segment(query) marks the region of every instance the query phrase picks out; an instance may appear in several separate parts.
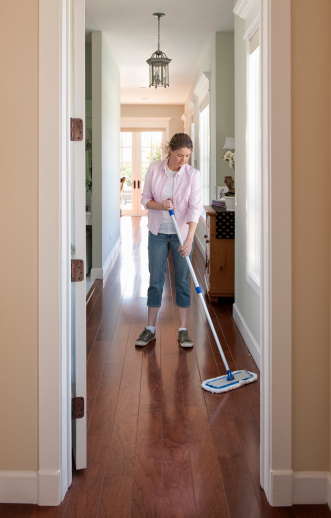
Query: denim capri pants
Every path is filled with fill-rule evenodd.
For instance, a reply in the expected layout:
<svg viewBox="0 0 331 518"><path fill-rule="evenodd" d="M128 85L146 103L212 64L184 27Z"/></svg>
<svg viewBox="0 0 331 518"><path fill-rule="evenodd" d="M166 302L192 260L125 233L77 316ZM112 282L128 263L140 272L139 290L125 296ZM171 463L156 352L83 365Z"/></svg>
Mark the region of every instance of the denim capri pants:
<svg viewBox="0 0 331 518"><path fill-rule="evenodd" d="M149 261L150 283L148 290L147 306L152 307L161 307L162 296L165 278L166 265L169 249L171 249L174 264L175 274L176 306L183 308L190 307L190 298L189 281L190 273L186 258L184 258L178 250L180 243L177 234L165 234L159 233L155 235L149 232L148 241L148 255ZM192 258L193 246L190 255L190 259Z"/></svg>

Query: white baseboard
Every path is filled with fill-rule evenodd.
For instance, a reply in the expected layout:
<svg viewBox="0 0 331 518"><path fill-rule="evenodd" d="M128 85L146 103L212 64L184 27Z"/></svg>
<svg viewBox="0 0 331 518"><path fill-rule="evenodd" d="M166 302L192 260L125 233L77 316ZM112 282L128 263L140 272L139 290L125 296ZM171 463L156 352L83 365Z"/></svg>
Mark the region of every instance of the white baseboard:
<svg viewBox="0 0 331 518"><path fill-rule="evenodd" d="M205 247L197 235L195 237L195 243L198 247L203 257L205 257Z"/></svg>
<svg viewBox="0 0 331 518"><path fill-rule="evenodd" d="M121 239L120 235L117 240L108 257L103 266L103 285L105 285L107 279L112 269L117 258L118 254L120 250Z"/></svg>
<svg viewBox="0 0 331 518"><path fill-rule="evenodd" d="M103 269L101 268L91 268L90 272L90 276L91 280L103 279Z"/></svg>
<svg viewBox="0 0 331 518"><path fill-rule="evenodd" d="M281 506L304 505L322 505L327 504L331 509L331 474L328 472L303 472L281 471L272 471L270 474L270 494L267 495L270 505L279 507Z"/></svg>
<svg viewBox="0 0 331 518"><path fill-rule="evenodd" d="M233 304L233 317L236 323L253 358L260 371L260 348L258 344L251 333L243 317L235 304Z"/></svg>
<svg viewBox="0 0 331 518"><path fill-rule="evenodd" d="M327 472L295 472L293 475L293 504L326 504L328 501L328 487L330 484L330 474Z"/></svg>
<svg viewBox="0 0 331 518"><path fill-rule="evenodd" d="M61 502L61 471L40 471L39 473L32 471L0 471L0 503L7 503L36 504L43 506L58 506Z"/></svg>
<svg viewBox="0 0 331 518"><path fill-rule="evenodd" d="M91 280L102 279L104 285L113 267L118 254L120 249L121 239L120 235L116 242L104 264L102 268L91 268L90 273Z"/></svg>
<svg viewBox="0 0 331 518"><path fill-rule="evenodd" d="M36 504L38 495L37 486L37 473L33 471L0 471L0 503L21 503Z"/></svg>
<svg viewBox="0 0 331 518"><path fill-rule="evenodd" d="M269 487L270 493L267 497L269 502L271 506L292 506L293 480L293 471L282 471L270 471L270 478Z"/></svg>
<svg viewBox="0 0 331 518"><path fill-rule="evenodd" d="M39 506L57 506L61 503L62 499L61 494L61 471L53 471L39 470L38 475L38 498L37 502Z"/></svg>

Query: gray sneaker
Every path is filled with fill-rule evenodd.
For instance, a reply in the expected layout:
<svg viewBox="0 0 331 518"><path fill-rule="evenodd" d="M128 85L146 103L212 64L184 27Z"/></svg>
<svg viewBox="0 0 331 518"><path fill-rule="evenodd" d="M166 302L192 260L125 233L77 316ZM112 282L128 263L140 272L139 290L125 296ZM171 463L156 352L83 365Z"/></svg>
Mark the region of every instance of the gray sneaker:
<svg viewBox="0 0 331 518"><path fill-rule="evenodd" d="M194 343L193 342L190 338L188 334L187 330L182 330L178 332L178 340L180 344L183 348L193 347Z"/></svg>
<svg viewBox="0 0 331 518"><path fill-rule="evenodd" d="M156 338L156 337L155 333L153 333L148 329L145 328L143 332L142 332L137 340L136 339L135 345L138 346L145 346L150 342Z"/></svg>

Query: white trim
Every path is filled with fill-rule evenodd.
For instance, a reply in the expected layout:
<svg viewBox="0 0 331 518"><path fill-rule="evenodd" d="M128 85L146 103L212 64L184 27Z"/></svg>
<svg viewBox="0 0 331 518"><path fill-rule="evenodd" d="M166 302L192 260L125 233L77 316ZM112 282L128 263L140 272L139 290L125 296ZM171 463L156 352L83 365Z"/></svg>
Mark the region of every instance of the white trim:
<svg viewBox="0 0 331 518"><path fill-rule="evenodd" d="M104 286L111 271L114 266L115 263L117 258L120 251L121 240L121 236L119 236L117 240L108 257L103 266L103 286Z"/></svg>
<svg viewBox="0 0 331 518"><path fill-rule="evenodd" d="M203 243L200 239L198 235L196 233L194 239L195 243L199 249L199 250L204 258L205 256L205 247Z"/></svg>
<svg viewBox="0 0 331 518"><path fill-rule="evenodd" d="M39 471L38 473L34 471L0 471L0 503L7 503L36 504L42 506L57 506L61 501L61 472L58 470L54 471Z"/></svg>
<svg viewBox="0 0 331 518"><path fill-rule="evenodd" d="M278 470L270 472L270 496L269 503L273 506L312 505L319 505L328 504L330 508L331 484L331 472L302 472L282 471Z"/></svg>
<svg viewBox="0 0 331 518"><path fill-rule="evenodd" d="M246 266L246 280L251 287L253 288L256 293L260 296L261 291L261 287L257 280L256 279L252 274L252 272L247 271L247 264ZM259 280L260 282L260 279Z"/></svg>
<svg viewBox="0 0 331 518"><path fill-rule="evenodd" d="M61 471L38 471L38 499L37 501L39 506L58 506L62 499L61 494Z"/></svg>
<svg viewBox="0 0 331 518"><path fill-rule="evenodd" d="M246 19L248 16L255 3L257 3L257 0L238 0L235 5L234 10L233 8L233 13L244 19Z"/></svg>
<svg viewBox="0 0 331 518"><path fill-rule="evenodd" d="M316 504L326 504L328 497L328 486L330 481L328 472L293 472L293 494L292 503L293 505Z"/></svg>
<svg viewBox="0 0 331 518"><path fill-rule="evenodd" d="M71 6L71 23L67 30L68 40L68 60L70 65L67 80L67 96L69 108L66 120L66 128L71 117L82 117L85 129L85 0L66 0ZM85 144L84 140L71 143L68 135L69 151L68 155L67 174L73 178L71 185L71 195L66 208L68 215L70 243L73 247L72 252L68 257L69 267L71 266L71 258L86 259L86 229L85 224L86 220L85 203L86 198L85 185ZM86 280L85 275L83 281L75 283L68 282L70 293L74 295L69 306L70 318L74 339L69 341L70 356L74 354L72 389L68 394L68 405L71 405L71 396L81 396L86 402ZM68 433L72 432L73 453L77 470L87 468L87 419L86 411L83 417L68 423Z"/></svg>
<svg viewBox="0 0 331 518"><path fill-rule="evenodd" d="M292 506L293 480L293 472L289 470L276 471L270 470L269 475L269 480L268 485L269 489L268 500L271 506Z"/></svg>
<svg viewBox="0 0 331 518"><path fill-rule="evenodd" d="M92 281L100 279L99 280L103 279L103 268L91 268L90 273L90 277Z"/></svg>
<svg viewBox="0 0 331 518"><path fill-rule="evenodd" d="M31 491L31 498L42 498L44 504L59 505L69 485L66 459L72 454L68 452L67 431L67 378L68 374L66 350L67 327L66 310L66 293L69 274L65 265L60 259L66 255L66 234L62 235L61 204L66 191L65 180L66 163L63 159L66 155L66 106L62 88L65 84L66 64L65 60L66 28L62 25L66 18L66 0L39 0L39 293L39 432L39 468L41 473L59 473L57 480L63 480L61 491L51 491L53 500L49 501L37 490ZM12 477L12 482L18 484L17 495L27 480L36 480L37 476L30 473L28 477Z"/></svg>
<svg viewBox="0 0 331 518"><path fill-rule="evenodd" d="M199 78L194 88L193 93L197 96L199 101L199 105L203 102L209 93L210 91L210 81L211 73L209 72L203 72Z"/></svg>
<svg viewBox="0 0 331 518"><path fill-rule="evenodd" d="M191 119L192 121L192 115L194 120L195 104L195 98L191 98L187 106L188 117L190 121Z"/></svg>
<svg viewBox="0 0 331 518"><path fill-rule="evenodd" d="M292 327L291 228L291 185L284 194L283 186L291 176L291 3L287 0L262 0L261 5L262 99L262 175L262 219L261 310L261 342L263 346L261 350L261 443L260 478L261 484L271 505L291 505L288 483L278 491L278 473L285 473L288 478L292 468ZM282 197L282 210L279 212L279 201ZM282 77L282 82L277 81L276 77Z"/></svg>
<svg viewBox="0 0 331 518"><path fill-rule="evenodd" d="M261 353L259 344L257 343L245 321L236 304L233 304L233 318L254 360L260 371L260 355Z"/></svg>
<svg viewBox="0 0 331 518"><path fill-rule="evenodd" d="M169 141L169 128L170 120L172 120L172 117L121 117L121 130L125 128L146 128L150 129L157 128L161 128L165 129L166 135L166 141Z"/></svg>
<svg viewBox="0 0 331 518"><path fill-rule="evenodd" d="M37 473L33 471L0 471L0 503L14 503L37 504Z"/></svg>
<svg viewBox="0 0 331 518"><path fill-rule="evenodd" d="M105 262L102 268L92 268L90 271L91 280L103 279L103 285L105 285L107 279L114 265L118 255L120 251L121 239L120 235L115 244Z"/></svg>
<svg viewBox="0 0 331 518"><path fill-rule="evenodd" d="M260 26L260 14L258 14L251 22L244 35L243 38L246 41L251 39L259 28Z"/></svg>

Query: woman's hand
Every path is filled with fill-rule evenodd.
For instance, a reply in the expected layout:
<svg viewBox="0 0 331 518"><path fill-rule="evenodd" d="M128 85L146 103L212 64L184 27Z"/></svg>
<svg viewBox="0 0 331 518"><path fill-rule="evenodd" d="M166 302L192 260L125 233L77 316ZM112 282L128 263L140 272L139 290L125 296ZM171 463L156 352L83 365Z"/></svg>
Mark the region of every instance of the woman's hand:
<svg viewBox="0 0 331 518"><path fill-rule="evenodd" d="M173 209L172 199L170 197L169 199L163 200L162 204L163 208L163 210L169 210Z"/></svg>
<svg viewBox="0 0 331 518"><path fill-rule="evenodd" d="M193 241L188 238L184 241L184 242L182 246L180 246L178 250L184 258L190 255L192 249Z"/></svg>

